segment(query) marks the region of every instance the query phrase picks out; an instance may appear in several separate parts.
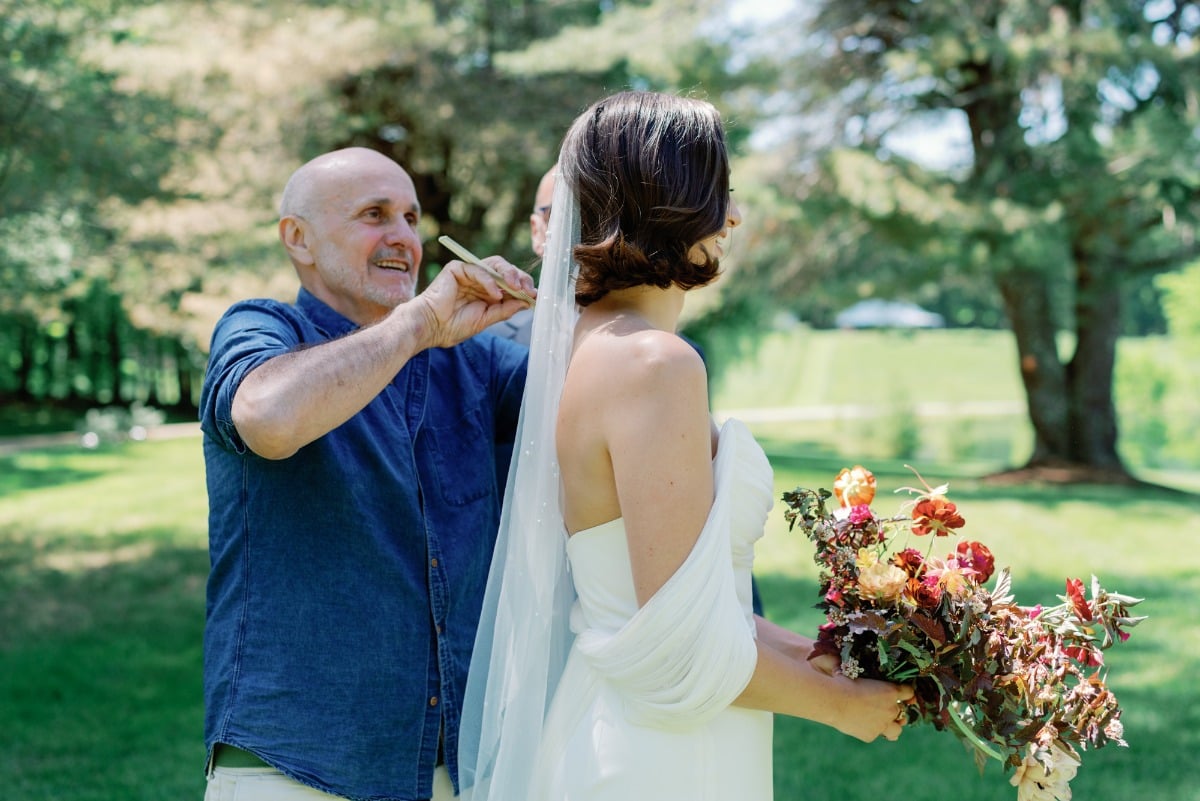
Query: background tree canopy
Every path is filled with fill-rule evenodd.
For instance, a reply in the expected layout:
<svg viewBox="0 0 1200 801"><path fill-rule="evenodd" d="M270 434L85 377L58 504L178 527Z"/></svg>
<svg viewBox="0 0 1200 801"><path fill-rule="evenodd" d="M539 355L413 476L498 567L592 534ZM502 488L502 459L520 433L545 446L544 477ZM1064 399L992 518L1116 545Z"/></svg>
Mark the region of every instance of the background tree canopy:
<svg viewBox="0 0 1200 801"><path fill-rule="evenodd" d="M837 310L861 296L902 297L939 311L954 325L1012 326L1036 437L1032 463L1083 466L1121 478L1111 377L1118 335L1162 330L1161 294L1181 291L1153 279L1194 259L1200 160L1197 45L1200 6L1184 2L797 2L788 17L746 16L754 2L651 0L476 2L352 0L348 2L60 0L31 4L0 0L0 279L7 290L0 299L0 401L87 405L145 402L190 412L212 324L232 299L253 295L294 296L295 279L275 241L275 203L291 170L317 153L354 143L397 157L413 175L426 212L427 271L446 256L432 243L440 233L529 266L526 222L536 182L552 162L568 122L594 98L628 86L688 92L711 98L725 113L736 155L734 184L747 215L728 274L691 304L690 330L719 357L728 342L750 339L777 310L826 327Z"/></svg>
<svg viewBox="0 0 1200 801"><path fill-rule="evenodd" d="M944 311L951 320L991 322L1000 310L1015 334L1035 439L1030 466L1081 466L1118 480L1126 472L1117 455L1117 421L1111 393L1117 336L1158 316L1151 278L1196 256L1197 195L1200 188L1200 98L1194 76L1200 75L1200 4L1179 2L889 2L833 0L807 6L809 39L792 51L794 83L782 90L797 119L789 134L791 179L778 185L798 197L805 224L789 228L806 235L783 270L773 270L778 295L803 298L815 282L909 296ZM828 314L820 296L809 306L815 315Z"/></svg>

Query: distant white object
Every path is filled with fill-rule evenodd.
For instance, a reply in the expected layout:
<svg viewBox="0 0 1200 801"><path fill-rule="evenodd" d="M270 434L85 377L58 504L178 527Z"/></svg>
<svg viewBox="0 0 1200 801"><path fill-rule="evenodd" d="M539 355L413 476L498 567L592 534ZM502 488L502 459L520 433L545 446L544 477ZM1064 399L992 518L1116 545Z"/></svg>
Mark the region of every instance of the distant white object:
<svg viewBox="0 0 1200 801"><path fill-rule="evenodd" d="M861 301L852 305L835 316L835 324L840 328L940 328L945 326L945 321L942 315L926 310L911 302L879 299L875 298Z"/></svg>

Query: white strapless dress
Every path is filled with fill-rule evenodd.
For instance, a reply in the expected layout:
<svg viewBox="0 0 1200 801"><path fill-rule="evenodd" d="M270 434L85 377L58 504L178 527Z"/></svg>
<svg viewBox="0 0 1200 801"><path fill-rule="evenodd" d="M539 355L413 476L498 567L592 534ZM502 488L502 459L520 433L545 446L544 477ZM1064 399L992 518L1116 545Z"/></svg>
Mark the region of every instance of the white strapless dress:
<svg viewBox="0 0 1200 801"><path fill-rule="evenodd" d="M755 631L751 608L751 571L754 543L761 536L773 498L772 472L764 453L743 424L731 419L721 428L714 464L715 500L706 525L686 562L643 608L637 606L623 523L620 519L577 533L568 540L567 553L578 598L570 617L576 638L547 717L534 782L536 800L553 801L768 801L772 798L772 714L730 706L751 677L756 660Z"/></svg>

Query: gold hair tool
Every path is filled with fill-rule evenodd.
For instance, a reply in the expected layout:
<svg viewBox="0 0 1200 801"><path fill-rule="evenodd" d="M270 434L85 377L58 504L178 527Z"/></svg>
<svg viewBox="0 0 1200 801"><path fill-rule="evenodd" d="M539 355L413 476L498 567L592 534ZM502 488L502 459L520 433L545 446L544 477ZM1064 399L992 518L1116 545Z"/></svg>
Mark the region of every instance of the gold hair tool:
<svg viewBox="0 0 1200 801"><path fill-rule="evenodd" d="M524 301L532 307L536 300L521 289L510 286L500 273L485 263L449 236L443 235L437 240L462 260L479 267L492 277L503 291L513 297Z"/></svg>

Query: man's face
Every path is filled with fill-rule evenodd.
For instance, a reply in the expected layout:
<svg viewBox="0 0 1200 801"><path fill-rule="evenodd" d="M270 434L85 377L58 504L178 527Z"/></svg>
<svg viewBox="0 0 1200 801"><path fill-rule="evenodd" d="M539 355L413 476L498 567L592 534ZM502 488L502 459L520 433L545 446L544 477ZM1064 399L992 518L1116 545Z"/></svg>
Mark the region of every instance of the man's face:
<svg viewBox="0 0 1200 801"><path fill-rule="evenodd" d="M413 183L403 168L383 156L353 160L330 169L321 176L312 212L304 222L312 236L310 247L315 262L309 276L309 290L332 308L362 326L379 320L396 306L414 298L423 248L417 228L421 213Z"/></svg>
<svg viewBox="0 0 1200 801"><path fill-rule="evenodd" d="M551 170L545 174L540 182L536 193L534 211L530 218L532 248L536 256L543 257L550 213L554 190L554 174Z"/></svg>

